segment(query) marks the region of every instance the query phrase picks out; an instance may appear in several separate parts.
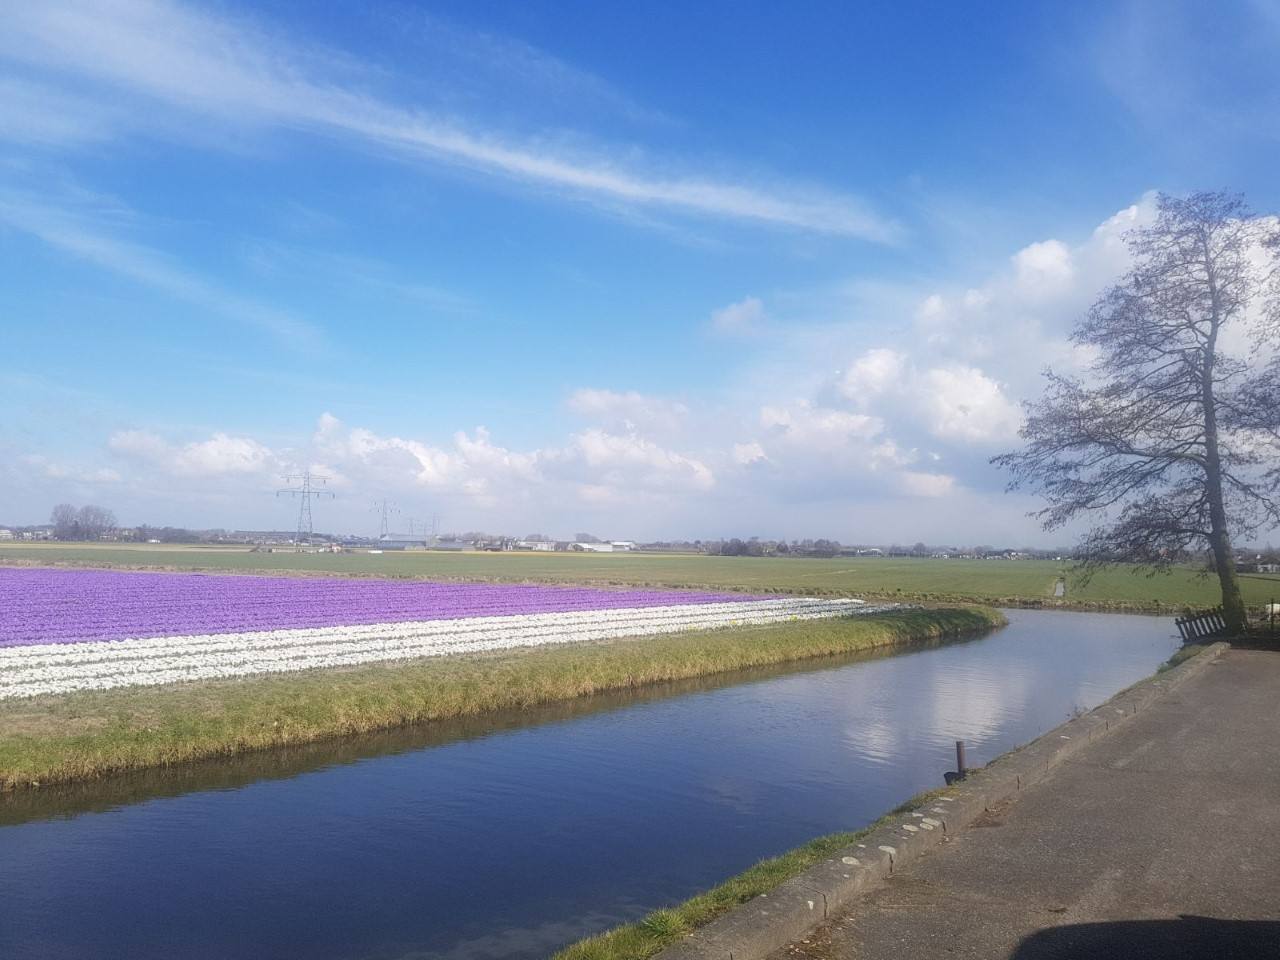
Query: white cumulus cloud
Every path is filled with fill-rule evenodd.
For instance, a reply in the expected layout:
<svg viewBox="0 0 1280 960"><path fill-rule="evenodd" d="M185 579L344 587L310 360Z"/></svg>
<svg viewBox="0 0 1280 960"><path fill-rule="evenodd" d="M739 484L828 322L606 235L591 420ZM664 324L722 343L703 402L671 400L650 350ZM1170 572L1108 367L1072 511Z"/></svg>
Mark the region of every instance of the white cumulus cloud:
<svg viewBox="0 0 1280 960"><path fill-rule="evenodd" d="M734 462L740 466L745 466L769 460L761 443L752 441L747 443L734 443L732 450L732 457Z"/></svg>
<svg viewBox="0 0 1280 960"><path fill-rule="evenodd" d="M1022 420L1021 410L1005 393L1000 384L977 368L958 364L947 367L930 369L915 379L918 401L925 411L930 432L937 438L954 442L958 440L986 444L997 441L1007 443L1015 437Z"/></svg>
<svg viewBox="0 0 1280 960"><path fill-rule="evenodd" d="M114 433L108 440L108 448L117 454L143 462L161 471L180 476L279 473L282 469L281 461L271 449L252 438L231 436L225 433L216 433L208 439L180 444L171 444L155 433L141 430L127 430Z"/></svg>

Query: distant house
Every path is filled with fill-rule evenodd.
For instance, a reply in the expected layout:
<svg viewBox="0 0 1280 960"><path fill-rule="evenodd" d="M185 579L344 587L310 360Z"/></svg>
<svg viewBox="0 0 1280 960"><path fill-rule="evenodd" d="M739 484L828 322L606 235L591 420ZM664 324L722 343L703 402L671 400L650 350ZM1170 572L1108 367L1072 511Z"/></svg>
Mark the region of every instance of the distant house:
<svg viewBox="0 0 1280 960"><path fill-rule="evenodd" d="M15 539L13 531L7 528L0 528L0 541L11 541Z"/></svg>
<svg viewBox="0 0 1280 960"><path fill-rule="evenodd" d="M551 552L556 549L556 545L555 541L545 540L517 540L514 545L516 550L526 550L542 552Z"/></svg>
<svg viewBox="0 0 1280 960"><path fill-rule="evenodd" d="M422 550L427 548L426 542L422 539L389 534L377 539L376 544L377 549L394 551L411 550Z"/></svg>
<svg viewBox="0 0 1280 960"><path fill-rule="evenodd" d="M601 553L614 552L615 549L613 543L597 543L575 542L571 544L570 550L577 552L586 552Z"/></svg>
<svg viewBox="0 0 1280 960"><path fill-rule="evenodd" d="M630 551L636 549L636 543L632 541L611 541L610 544L614 551Z"/></svg>

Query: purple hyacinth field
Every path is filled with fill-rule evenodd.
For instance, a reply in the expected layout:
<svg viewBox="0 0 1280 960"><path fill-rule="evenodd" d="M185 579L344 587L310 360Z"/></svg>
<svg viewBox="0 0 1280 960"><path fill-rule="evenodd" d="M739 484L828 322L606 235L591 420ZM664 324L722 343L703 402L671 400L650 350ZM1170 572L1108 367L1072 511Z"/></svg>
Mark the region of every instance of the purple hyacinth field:
<svg viewBox="0 0 1280 960"><path fill-rule="evenodd" d="M604 639L842 615L870 609L855 600L823 600L667 590L612 590L538 585L131 572L96 570L0 568L0 698L239 676Z"/></svg>
<svg viewBox="0 0 1280 960"><path fill-rule="evenodd" d="M522 584L457 583L363 579L283 577L47 569L0 569L0 647L22 645L241 631L261 631L332 626L711 603L749 599L746 595L682 591L610 590Z"/></svg>

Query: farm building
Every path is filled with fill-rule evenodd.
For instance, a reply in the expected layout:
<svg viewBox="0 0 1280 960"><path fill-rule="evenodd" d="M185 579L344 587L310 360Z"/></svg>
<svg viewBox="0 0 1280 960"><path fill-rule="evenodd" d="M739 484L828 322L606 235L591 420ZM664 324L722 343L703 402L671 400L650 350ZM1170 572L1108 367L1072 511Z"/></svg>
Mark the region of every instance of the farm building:
<svg viewBox="0 0 1280 960"><path fill-rule="evenodd" d="M527 550L543 552L553 552L556 548L556 542L549 540L519 540L515 542L515 548L519 550Z"/></svg>
<svg viewBox="0 0 1280 960"><path fill-rule="evenodd" d="M427 545L427 549L435 550L461 552L474 551L475 549L474 545L468 541L453 539L444 539L434 538Z"/></svg>

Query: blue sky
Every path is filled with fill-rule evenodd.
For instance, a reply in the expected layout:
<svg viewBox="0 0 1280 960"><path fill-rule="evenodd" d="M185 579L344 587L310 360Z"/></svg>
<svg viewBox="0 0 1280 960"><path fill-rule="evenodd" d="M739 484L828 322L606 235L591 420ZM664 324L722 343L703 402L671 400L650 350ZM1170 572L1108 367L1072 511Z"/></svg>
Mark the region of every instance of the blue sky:
<svg viewBox="0 0 1280 960"><path fill-rule="evenodd" d="M1152 190L1241 189L1261 211L1277 208L1280 5L1147 3L958 5L481 3L378 4L48 0L7 4L0 42L0 318L6 362L0 376L0 522L41 522L58 500L111 505L124 522L287 527L288 507L271 496L283 473L312 465L335 479L319 526L352 531L372 526L369 504L388 495L408 517L440 513L447 528L566 533L588 529L616 537L835 536L848 541L1033 542L1044 540L985 460L1015 442L1018 400L1034 395L1041 367L1079 365L1064 334L1101 288L1125 268L1122 231L1150 215Z"/></svg>

